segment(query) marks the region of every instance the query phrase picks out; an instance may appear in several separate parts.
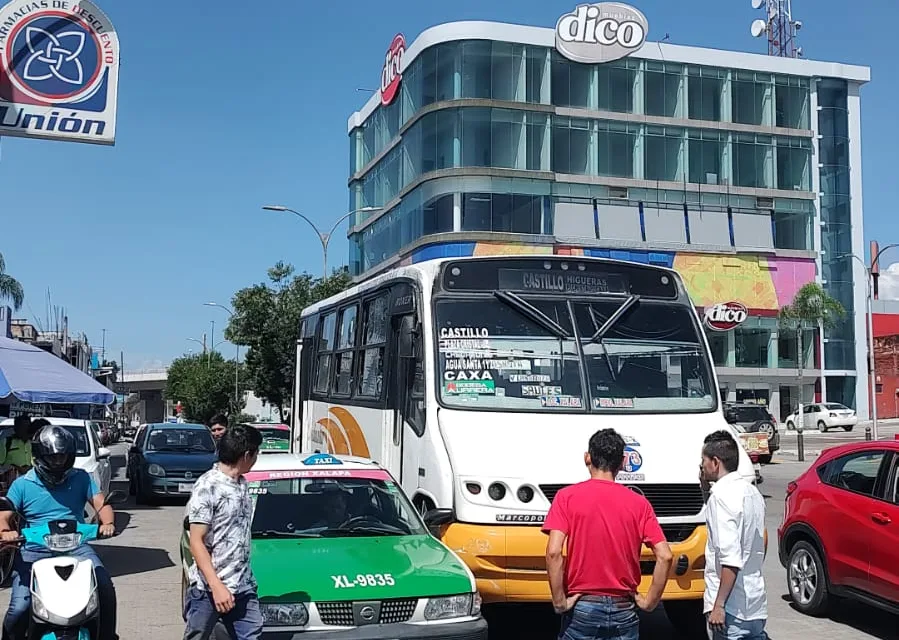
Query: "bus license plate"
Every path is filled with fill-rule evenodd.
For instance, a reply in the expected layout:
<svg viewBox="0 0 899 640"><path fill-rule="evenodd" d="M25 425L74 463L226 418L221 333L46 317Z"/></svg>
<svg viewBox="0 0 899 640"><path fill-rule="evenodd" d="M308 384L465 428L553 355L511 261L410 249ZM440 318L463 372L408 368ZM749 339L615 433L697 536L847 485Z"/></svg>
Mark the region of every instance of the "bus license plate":
<svg viewBox="0 0 899 640"><path fill-rule="evenodd" d="M193 487L193 483L178 483L178 493L188 493L192 492Z"/></svg>

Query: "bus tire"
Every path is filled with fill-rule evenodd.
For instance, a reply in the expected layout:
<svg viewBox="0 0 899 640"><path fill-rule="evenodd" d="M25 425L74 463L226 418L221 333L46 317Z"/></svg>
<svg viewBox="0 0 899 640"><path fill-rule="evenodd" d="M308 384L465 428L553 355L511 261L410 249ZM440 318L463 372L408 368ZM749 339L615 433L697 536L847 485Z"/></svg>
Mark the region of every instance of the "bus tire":
<svg viewBox="0 0 899 640"><path fill-rule="evenodd" d="M667 617L672 625L683 640L706 640L708 636L706 621L703 611L703 600L670 600L663 603Z"/></svg>

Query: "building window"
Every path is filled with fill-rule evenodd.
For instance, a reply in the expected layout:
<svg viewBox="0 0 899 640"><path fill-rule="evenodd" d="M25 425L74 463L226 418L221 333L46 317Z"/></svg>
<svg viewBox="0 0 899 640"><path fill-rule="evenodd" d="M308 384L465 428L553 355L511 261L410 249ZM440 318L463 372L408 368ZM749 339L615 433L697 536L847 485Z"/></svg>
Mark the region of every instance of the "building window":
<svg viewBox="0 0 899 640"><path fill-rule="evenodd" d="M526 96L527 102L548 104L550 101L550 85L547 75L547 58L548 50L544 48L534 47L527 47L526 58L526 77L527 81Z"/></svg>
<svg viewBox="0 0 899 640"><path fill-rule="evenodd" d="M811 246L810 235L812 216L811 212L790 211L786 212L774 211L775 242L774 246L779 249L802 250L809 250Z"/></svg>
<svg viewBox="0 0 899 640"><path fill-rule="evenodd" d="M727 366L728 354L728 335L725 333L708 331L707 335L714 365L720 367Z"/></svg>
<svg viewBox="0 0 899 640"><path fill-rule="evenodd" d="M734 122L759 126L764 125L768 126L772 123L770 97L771 77L765 74L740 71L734 71L731 90L732 96L732 114Z"/></svg>
<svg viewBox="0 0 899 640"><path fill-rule="evenodd" d="M689 67L688 72L688 117L691 119L711 121L721 121L721 109L723 88L727 72L719 69L706 67Z"/></svg>
<svg viewBox="0 0 899 640"><path fill-rule="evenodd" d="M448 194L437 197L422 206L422 235L429 235L453 231L453 221L454 217L453 208L453 202L454 198L452 194Z"/></svg>
<svg viewBox="0 0 899 640"><path fill-rule="evenodd" d="M549 126L549 114L529 112L525 114L526 130L525 134L526 142L526 166L527 170L544 171L549 171L551 167L546 133Z"/></svg>
<svg viewBox="0 0 899 640"><path fill-rule="evenodd" d="M715 131L697 130L690 130L688 134L689 182L699 184L722 184L724 176L722 174L726 149L726 135Z"/></svg>
<svg viewBox="0 0 899 640"><path fill-rule="evenodd" d="M797 129L809 129L810 92L808 79L790 76L776 76L775 81L775 102L776 126Z"/></svg>
<svg viewBox="0 0 899 640"><path fill-rule="evenodd" d="M734 181L735 186L762 188L773 188L773 152L772 141L771 137L740 134L733 137L733 167Z"/></svg>
<svg viewBox="0 0 899 640"><path fill-rule="evenodd" d="M811 191L811 184L810 166L811 160L811 146L809 141L803 139L787 138L778 138L776 142L777 166L777 189Z"/></svg>
<svg viewBox="0 0 899 640"><path fill-rule="evenodd" d="M529 234L538 234L542 232L541 226L542 200L539 196L483 193L468 193L463 195L462 204L462 231L486 231Z"/></svg>
<svg viewBox="0 0 899 640"><path fill-rule="evenodd" d="M463 98L491 98L492 66L492 42L485 40L480 41L466 41L461 44L462 94Z"/></svg>
<svg viewBox="0 0 899 640"><path fill-rule="evenodd" d="M768 364L768 354L771 330L762 328L739 327L734 329L735 341L735 363L737 367L767 368Z"/></svg>
<svg viewBox="0 0 899 640"><path fill-rule="evenodd" d="M643 77L644 87L645 113L649 115L669 117L680 117L682 113L681 106L683 67L675 64L647 61Z"/></svg>
<svg viewBox="0 0 899 640"><path fill-rule="evenodd" d="M644 178L648 180L671 181L683 181L682 164L683 140L684 134L683 130L659 127L646 127L646 134L644 140Z"/></svg>
<svg viewBox="0 0 899 640"><path fill-rule="evenodd" d="M598 66L598 109L608 111L626 113L634 113L634 90L639 64L636 60L622 60Z"/></svg>
<svg viewBox="0 0 899 640"><path fill-rule="evenodd" d="M589 120L557 116L553 118L552 143L552 170L559 173L586 175L589 171L589 163L591 135Z"/></svg>
<svg viewBox="0 0 899 640"><path fill-rule="evenodd" d="M630 178L634 177L634 152L640 129L637 126L605 122L599 122L597 146L598 152L598 175Z"/></svg>
<svg viewBox="0 0 899 640"><path fill-rule="evenodd" d="M588 108L590 104L590 86L593 67L589 65L572 62L562 57L554 52L552 60L552 104L558 106Z"/></svg>

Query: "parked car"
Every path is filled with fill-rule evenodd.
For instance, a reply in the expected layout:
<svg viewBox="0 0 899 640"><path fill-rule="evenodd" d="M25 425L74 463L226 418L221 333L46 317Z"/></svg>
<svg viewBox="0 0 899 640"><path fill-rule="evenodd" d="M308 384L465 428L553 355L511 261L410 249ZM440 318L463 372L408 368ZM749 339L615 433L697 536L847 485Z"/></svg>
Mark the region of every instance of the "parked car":
<svg viewBox="0 0 899 640"><path fill-rule="evenodd" d="M816 429L825 432L831 428L841 428L846 431L851 431L858 422L858 418L854 410L839 403L816 403L803 406L803 429ZM798 422L798 409L786 417L785 423L788 430L794 430Z"/></svg>
<svg viewBox="0 0 899 640"><path fill-rule="evenodd" d="M726 404L725 412L732 412L732 417L727 420L743 433L765 433L768 437L768 444L769 454L759 456L759 462L765 464L770 463L773 455L780 447L780 436L776 426L776 421L772 414L762 405L752 404Z"/></svg>
<svg viewBox="0 0 899 640"><path fill-rule="evenodd" d="M73 435L76 445L76 452L75 467L83 470L92 475L101 491L108 494L111 478L110 451L100 443L98 424L93 421L68 418L48 417L47 419L51 424L63 427ZM8 419L0 423L0 437L5 438L12 433L13 419Z"/></svg>
<svg viewBox="0 0 899 640"><path fill-rule="evenodd" d="M258 586L264 624L262 638L351 638L362 640L399 638L487 640L487 623L481 615L481 601L473 574L456 554L428 530L448 522L452 515L449 510L432 510L422 518L394 478L376 463L360 458L322 454L273 453L261 456L246 478L254 505L251 529L251 564ZM181 541L182 590L188 586L187 570L194 564L189 545L189 524L185 517Z"/></svg>
<svg viewBox="0 0 899 640"><path fill-rule="evenodd" d="M147 504L160 497L173 496L188 497L192 490L194 482L204 473L211 468L216 458L216 447L208 428L203 424L180 423L145 424L139 427L132 446L129 450L126 470L130 494L135 496L138 504Z"/></svg>
<svg viewBox="0 0 899 640"><path fill-rule="evenodd" d="M797 609L809 615L820 615L826 612L833 596L848 597L895 612L899 611L899 465L899 441L866 441L842 445L825 450L806 472L788 484L783 523L778 531L780 561L786 570L790 596Z"/></svg>

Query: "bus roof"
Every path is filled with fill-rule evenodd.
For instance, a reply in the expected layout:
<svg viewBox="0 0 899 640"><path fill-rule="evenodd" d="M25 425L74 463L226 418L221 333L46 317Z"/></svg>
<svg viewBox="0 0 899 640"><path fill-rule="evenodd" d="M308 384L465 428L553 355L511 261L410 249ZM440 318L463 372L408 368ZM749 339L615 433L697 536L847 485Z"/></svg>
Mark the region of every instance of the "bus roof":
<svg viewBox="0 0 899 640"><path fill-rule="evenodd" d="M325 308L329 308L364 291L377 288L387 283L404 277L419 281L435 278L439 272L441 265L448 262L501 260L506 259L524 259L587 262L613 264L625 264L656 269L677 275L674 270L666 266L643 263L610 258L585 256L543 255L539 254L517 255L471 256L436 258L398 267L358 283L339 293L305 308L301 314L303 318L314 314Z"/></svg>

